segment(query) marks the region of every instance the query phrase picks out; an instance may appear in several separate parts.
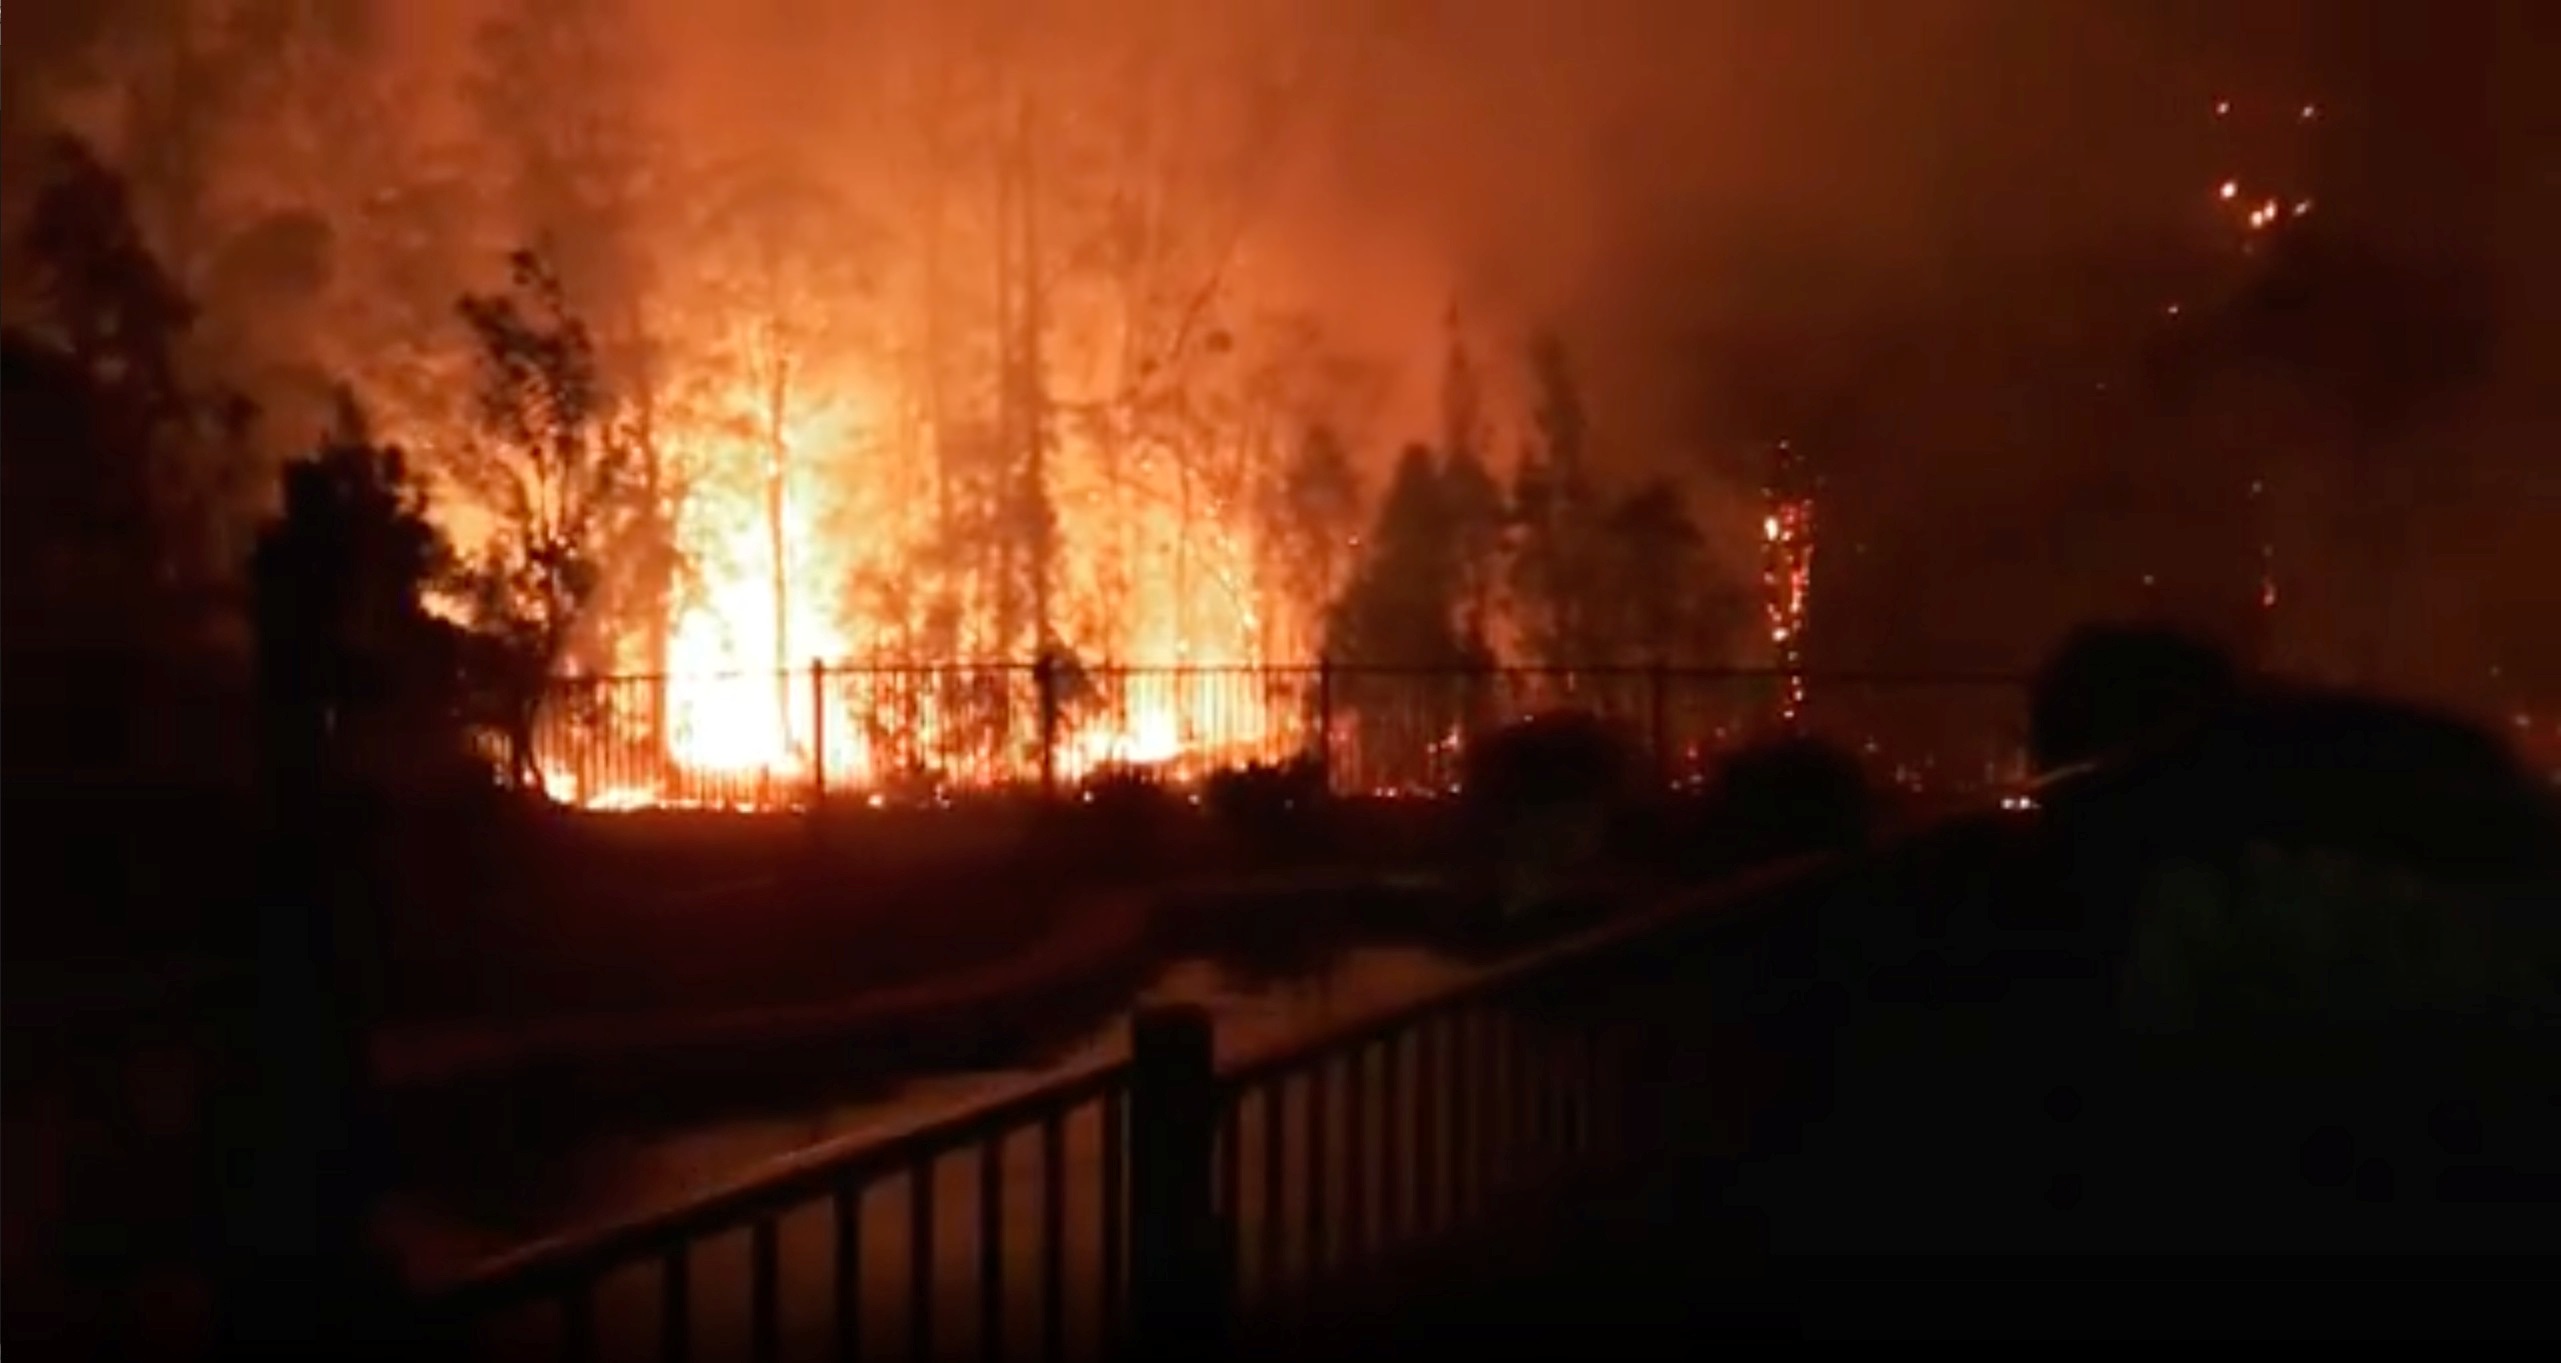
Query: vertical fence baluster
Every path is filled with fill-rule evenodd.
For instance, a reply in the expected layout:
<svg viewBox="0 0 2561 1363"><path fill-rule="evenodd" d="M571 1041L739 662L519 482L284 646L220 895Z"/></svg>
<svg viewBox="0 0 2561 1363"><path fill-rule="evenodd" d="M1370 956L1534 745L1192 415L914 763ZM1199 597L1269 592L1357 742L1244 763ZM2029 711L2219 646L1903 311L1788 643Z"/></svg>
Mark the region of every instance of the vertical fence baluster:
<svg viewBox="0 0 2561 1363"><path fill-rule="evenodd" d="M1135 1358L1165 1362L1220 1353L1232 1276L1224 1259L1215 1209L1213 1161L1218 1121L1213 1035L1209 1013L1198 1005L1169 1005L1141 1010L1132 1023L1130 1109L1131 1179L1129 1350Z"/></svg>
<svg viewBox="0 0 2561 1363"><path fill-rule="evenodd" d="M1482 1011L1475 1017L1482 1083L1476 1096L1478 1130L1473 1213L1482 1215L1497 1193L1506 1148L1505 1103L1510 1077L1506 1062L1504 1019L1498 1012Z"/></svg>
<svg viewBox="0 0 2561 1363"><path fill-rule="evenodd" d="M1041 1310L1042 1356L1052 1363L1059 1363L1065 1356L1066 1181L1067 1175L1065 1113L1054 1110L1043 1119L1041 1130L1042 1159Z"/></svg>
<svg viewBox="0 0 2561 1363"><path fill-rule="evenodd" d="M1369 1221L1367 1114L1368 1065L1372 1048L1366 1044L1355 1044L1345 1057L1344 1070L1346 1078L1345 1108L1344 1179L1346 1184L1343 1263L1355 1271L1367 1250Z"/></svg>
<svg viewBox="0 0 2561 1363"><path fill-rule="evenodd" d="M1413 1208L1410 1225L1412 1235L1429 1236L1439 1229L1438 1193L1442 1174L1438 1122L1441 1099L1439 1055L1447 1033L1439 1018L1424 1018L1414 1031L1415 1071L1411 1102L1413 1110Z"/></svg>
<svg viewBox="0 0 2561 1363"><path fill-rule="evenodd" d="M1607 1100L1606 1077L1603 1071L1600 1035L1608 1020L1604 1017L1579 1024L1571 1037L1579 1076L1578 1153L1586 1162L1596 1162L1604 1153L1602 1134L1604 1107Z"/></svg>
<svg viewBox="0 0 2561 1363"><path fill-rule="evenodd" d="M1287 1144L1285 1124L1287 1081L1278 1075L1266 1082L1261 1091L1263 1140L1262 1145L1261 1259L1260 1272L1263 1299L1267 1303L1277 1299L1283 1290L1288 1200L1286 1194Z"/></svg>
<svg viewBox="0 0 2561 1363"><path fill-rule="evenodd" d="M911 1188L909 1228L909 1337L911 1358L918 1363L930 1363L933 1353L935 1292L935 1161L929 1156L918 1161L910 1170Z"/></svg>
<svg viewBox="0 0 2561 1363"><path fill-rule="evenodd" d="M1526 1170L1533 1180L1544 1176L1561 1154L1559 1090L1564 1079L1557 1065L1546 1007L1534 1005L1535 1011L1524 1016L1521 1040L1528 1082L1527 1089L1531 1158Z"/></svg>
<svg viewBox="0 0 2561 1363"><path fill-rule="evenodd" d="M1494 1105L1492 1124L1497 1134L1494 1176L1490 1186L1498 1198L1518 1181L1524 1152L1526 1124L1523 1119L1523 1074L1518 1017L1507 1010L1491 1020L1495 1029L1492 1041L1500 1077L1499 1087L1490 1095Z"/></svg>
<svg viewBox="0 0 2561 1363"><path fill-rule="evenodd" d="M1518 1031L1515 1018L1506 1011L1488 1014L1485 1020L1489 1030L1489 1080L1487 1098L1490 1104L1488 1149L1491 1165L1486 1190L1490 1200L1502 1197L1517 1177L1521 1143L1521 1125L1519 1121L1521 1074L1516 1046Z"/></svg>
<svg viewBox="0 0 2561 1363"><path fill-rule="evenodd" d="M1447 1158L1449 1222L1454 1223L1472 1210L1476 1186L1477 1133L1473 1107L1476 1089L1474 1065L1477 1054L1475 1018L1471 1012L1461 1009L1446 1020L1448 1060L1447 1070L1449 1129Z"/></svg>
<svg viewBox="0 0 2561 1363"><path fill-rule="evenodd" d="M1380 1045L1380 1072L1378 1162L1378 1240L1385 1245L1395 1245L1408 1233L1410 1219L1407 1206L1408 1177L1405 1162L1410 1145L1407 1137L1404 1095L1408 1092L1401 1080L1408 1032L1401 1031L1388 1036Z"/></svg>
<svg viewBox="0 0 2561 1363"><path fill-rule="evenodd" d="M680 1244L667 1252L662 1262L661 1282L660 1357L663 1363L683 1363L691 1354L691 1328L689 1256L686 1245Z"/></svg>
<svg viewBox="0 0 2561 1363"><path fill-rule="evenodd" d="M862 1185L850 1184L836 1189L832 1201L835 1247L833 1288L836 1355L839 1363L855 1363L861 1354L861 1292L862 1286L861 1213Z"/></svg>
<svg viewBox="0 0 2561 1363"><path fill-rule="evenodd" d="M1511 1180L1518 1186L1535 1177L1543 1165L1546 1137L1544 1108L1547 1080L1537 1039L1537 1030L1529 1018L1517 1012L1508 1019L1508 1035L1514 1073L1513 1116L1517 1137Z"/></svg>
<svg viewBox="0 0 2561 1363"><path fill-rule="evenodd" d="M813 658L810 663L810 748L811 786L808 796L813 814L819 812L827 793L826 703L828 679L828 670L824 659Z"/></svg>
<svg viewBox="0 0 2561 1363"><path fill-rule="evenodd" d="M1302 1260L1306 1285L1313 1286L1321 1276L1328 1262L1326 1241L1328 1190L1328 1128L1327 1093L1330 1067L1321 1056L1309 1066L1305 1123L1306 1155L1303 1165L1306 1186L1303 1207Z"/></svg>
<svg viewBox="0 0 2561 1363"><path fill-rule="evenodd" d="M1335 762L1333 737L1335 702L1335 670L1332 658L1320 658L1317 672L1316 721L1317 728L1316 753L1320 772L1328 791L1338 793L1345 788Z"/></svg>
<svg viewBox="0 0 2561 1363"><path fill-rule="evenodd" d="M1583 1074L1580 1062L1579 1029L1571 1022L1560 1017L1553 1022L1547 1038L1547 1047L1557 1078L1552 1087L1554 1112L1553 1141L1555 1158L1561 1164L1569 1167L1580 1158L1582 1151L1580 1136L1583 1101Z"/></svg>
<svg viewBox="0 0 2561 1363"><path fill-rule="evenodd" d="M566 1291L561 1298L562 1320L562 1356L566 1363L593 1363L597 1356L595 1288L591 1281L581 1281Z"/></svg>
<svg viewBox="0 0 2561 1363"><path fill-rule="evenodd" d="M1241 1098L1231 1093L1224 1103L1220 1118L1220 1144L1218 1210L1229 1246L1238 1247L1243 1225L1243 1120ZM1231 1257L1241 1274L1241 1251L1241 1247Z"/></svg>
<svg viewBox="0 0 2561 1363"><path fill-rule="evenodd" d="M1100 1245L1102 1338L1107 1352L1118 1348L1124 1306L1126 1149L1125 1090L1109 1092L1100 1100L1102 1168Z"/></svg>
<svg viewBox="0 0 2561 1363"><path fill-rule="evenodd" d="M776 1217L768 1216L754 1222L750 1234L751 1254L750 1277L751 1301L751 1356L760 1363L773 1363L780 1355L779 1302L779 1223Z"/></svg>
<svg viewBox="0 0 2561 1363"><path fill-rule="evenodd" d="M1003 1132L990 1135L980 1147L979 1186L979 1321L981 1358L993 1363L1004 1355L1004 1259Z"/></svg>

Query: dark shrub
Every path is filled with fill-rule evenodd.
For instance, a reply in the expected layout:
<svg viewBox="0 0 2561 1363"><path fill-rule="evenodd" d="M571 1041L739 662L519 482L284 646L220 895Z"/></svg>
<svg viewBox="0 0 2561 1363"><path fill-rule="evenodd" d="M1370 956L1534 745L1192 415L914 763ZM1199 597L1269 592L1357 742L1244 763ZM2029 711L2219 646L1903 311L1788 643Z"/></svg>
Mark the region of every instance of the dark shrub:
<svg viewBox="0 0 2561 1363"><path fill-rule="evenodd" d="M1222 830L1251 849L1264 854L1285 855L1308 849L1320 831L1328 794L1324 767L1311 756L1276 764L1259 763L1214 773L1207 783L1205 795L1208 808Z"/></svg>
<svg viewBox="0 0 2561 1363"><path fill-rule="evenodd" d="M1468 745L1462 764L1462 799L1477 811L1512 813L1612 805L1622 796L1637 765L1637 751L1627 738L1601 718L1586 711L1551 711L1499 728Z"/></svg>
<svg viewBox="0 0 2561 1363"><path fill-rule="evenodd" d="M1630 777L1636 768L1636 750L1617 730L1589 712L1557 710L1505 726L1471 743L1463 755L1460 821L1466 857L1492 867L1498 906L1508 916L1537 910L1568 891L1573 873L1594 860L1610 842L1626 809Z"/></svg>
<svg viewBox="0 0 2561 1363"><path fill-rule="evenodd" d="M1184 803L1153 768L1115 764L1102 767L1087 776L1079 787L1079 815L1076 822L1088 836L1079 840L1083 850L1103 856L1108 864L1125 865L1129 859L1160 851L1171 826L1183 814Z"/></svg>
<svg viewBox="0 0 2561 1363"><path fill-rule="evenodd" d="M2265 692L2233 702L2177 739L2135 754L2054 807L2082 863L2093 863L2096 845L2150 868L2178 861L2227 872L2256 847L2285 855L2343 858L2438 884L2517 884L2553 874L2556 834L2547 800L2496 738L2467 724L2411 705L2347 694L2288 690ZM2121 867L2092 872L2122 891L2130 880Z"/></svg>
<svg viewBox="0 0 2561 1363"><path fill-rule="evenodd" d="M1810 737L1785 737L1754 743L1733 753L1720 765L1710 793L1710 851L1738 865L1856 846L1866 839L1875 815L1874 799L1862 767L1851 753L1835 745Z"/></svg>
<svg viewBox="0 0 2561 1363"><path fill-rule="evenodd" d="M2168 628L2130 625L2090 625L2073 630L2040 670L2030 702L2030 751L2039 770L2049 770L2086 761L2183 721L2201 717L2231 699L2239 684L2233 664L2214 646Z"/></svg>

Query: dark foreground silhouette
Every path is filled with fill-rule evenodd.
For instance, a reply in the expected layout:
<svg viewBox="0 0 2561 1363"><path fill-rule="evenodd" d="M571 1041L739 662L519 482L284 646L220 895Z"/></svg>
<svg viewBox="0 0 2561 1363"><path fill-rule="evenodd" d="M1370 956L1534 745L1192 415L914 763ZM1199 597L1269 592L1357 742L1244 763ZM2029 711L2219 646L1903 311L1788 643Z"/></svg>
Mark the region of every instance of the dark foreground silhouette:
<svg viewBox="0 0 2561 1363"><path fill-rule="evenodd" d="M1683 996L1663 1006L1659 1080L1671 1142L1643 1167L1472 1240L1452 1266L1376 1289L1387 1327L1339 1325L1287 1346L1296 1355L1545 1342L1559 1349L1668 1356L1722 1335L2541 1335L2561 1191L2561 835L2549 799L2486 734L2425 709L2375 698L2251 683L2181 638L2129 632L2083 634L2048 671L2037 704L2041 757L2092 768L2045 791L2040 812L1966 819L1870 854L1800 913L1724 934L1668 974Z"/></svg>

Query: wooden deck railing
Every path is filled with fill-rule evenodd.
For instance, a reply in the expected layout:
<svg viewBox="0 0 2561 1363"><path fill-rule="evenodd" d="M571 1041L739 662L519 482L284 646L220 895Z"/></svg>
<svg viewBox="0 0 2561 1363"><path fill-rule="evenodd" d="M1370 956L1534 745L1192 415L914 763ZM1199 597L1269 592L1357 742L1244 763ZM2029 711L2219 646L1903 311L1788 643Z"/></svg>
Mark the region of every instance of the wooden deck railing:
<svg viewBox="0 0 2561 1363"><path fill-rule="evenodd" d="M1191 1350L1233 1322L1289 1313L1339 1281L1482 1224L1509 1200L1647 1152L1661 1134L1651 1124L1666 1007L1700 984L1695 947L1825 891L1844 860L1794 864L1622 919L1402 1007L1260 1054L1217 1057L1209 1014L1189 1005L1145 1009L1132 1021L1128 1053L890 1135L861 1135L811 1150L681 1207L514 1252L424 1301L430 1329L467 1355L591 1360L720 1358L865 1357L1085 1358Z"/></svg>

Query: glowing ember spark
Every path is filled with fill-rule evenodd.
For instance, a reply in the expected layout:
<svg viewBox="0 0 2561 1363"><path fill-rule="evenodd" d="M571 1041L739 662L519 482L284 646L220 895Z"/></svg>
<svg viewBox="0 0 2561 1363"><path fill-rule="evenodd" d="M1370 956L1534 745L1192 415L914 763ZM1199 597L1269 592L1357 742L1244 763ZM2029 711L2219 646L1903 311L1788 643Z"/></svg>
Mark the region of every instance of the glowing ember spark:
<svg viewBox="0 0 2561 1363"><path fill-rule="evenodd" d="M1814 554L1814 503L1799 487L1796 456L1789 442L1781 441L1774 452L1773 477L1765 495L1769 507L1764 517L1764 595L1769 634L1781 675L1781 718L1792 725L1804 705L1803 640Z"/></svg>

